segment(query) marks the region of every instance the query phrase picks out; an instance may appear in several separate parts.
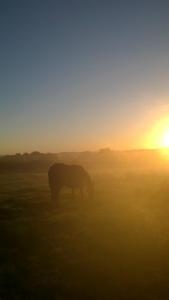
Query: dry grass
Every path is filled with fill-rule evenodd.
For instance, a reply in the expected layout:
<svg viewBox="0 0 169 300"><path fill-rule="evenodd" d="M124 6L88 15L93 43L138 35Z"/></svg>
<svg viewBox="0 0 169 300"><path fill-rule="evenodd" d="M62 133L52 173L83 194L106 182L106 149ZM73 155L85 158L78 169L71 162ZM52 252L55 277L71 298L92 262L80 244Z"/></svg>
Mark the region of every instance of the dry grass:
<svg viewBox="0 0 169 300"><path fill-rule="evenodd" d="M130 172L130 170L116 170L115 174L111 170L104 172L96 172L92 171L95 182L95 194L94 199L82 203L77 194L73 201L68 190L63 191L59 205L51 203L48 187L46 174L27 174L23 175L15 174L0 175L0 233L1 237L0 250L0 298L5 299L71 299L75 300L90 299L128 299L161 300L169 298L169 178L168 172L162 173Z"/></svg>

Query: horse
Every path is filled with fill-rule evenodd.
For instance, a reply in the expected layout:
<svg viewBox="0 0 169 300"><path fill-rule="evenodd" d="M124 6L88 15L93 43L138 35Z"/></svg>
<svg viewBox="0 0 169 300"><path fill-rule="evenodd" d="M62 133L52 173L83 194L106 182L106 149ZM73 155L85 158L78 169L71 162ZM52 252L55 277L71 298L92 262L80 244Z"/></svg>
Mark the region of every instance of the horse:
<svg viewBox="0 0 169 300"><path fill-rule="evenodd" d="M90 176L88 173L82 166L78 165L67 165L63 163L55 163L49 168L48 173L48 177L49 185L51 192L51 196L52 200L56 200L59 198L59 194L60 190L64 187L67 187L72 189L72 194L74 194L74 189L79 189L81 196L82 200L84 197L85 191L88 197L91 197L93 193L93 184Z"/></svg>

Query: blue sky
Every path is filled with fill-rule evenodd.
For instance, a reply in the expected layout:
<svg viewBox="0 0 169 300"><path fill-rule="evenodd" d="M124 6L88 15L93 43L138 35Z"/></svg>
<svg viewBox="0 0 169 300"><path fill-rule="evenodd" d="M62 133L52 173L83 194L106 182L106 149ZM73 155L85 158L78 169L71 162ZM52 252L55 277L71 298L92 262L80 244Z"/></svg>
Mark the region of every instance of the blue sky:
<svg viewBox="0 0 169 300"><path fill-rule="evenodd" d="M167 1L135 1L55 0L7 1L0 2L0 128L1 146L0 153L11 153L38 150L50 152L95 149L106 146L117 149L144 147L143 136L149 129L157 116L157 112L165 107L168 112L169 96L168 80L169 76L169 5Z"/></svg>

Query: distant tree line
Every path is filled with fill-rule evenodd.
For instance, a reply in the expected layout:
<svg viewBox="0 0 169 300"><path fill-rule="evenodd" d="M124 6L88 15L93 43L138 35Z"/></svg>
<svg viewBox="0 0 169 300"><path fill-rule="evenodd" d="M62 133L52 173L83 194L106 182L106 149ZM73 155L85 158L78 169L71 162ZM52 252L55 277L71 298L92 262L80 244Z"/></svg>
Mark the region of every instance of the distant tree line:
<svg viewBox="0 0 169 300"><path fill-rule="evenodd" d="M38 151L34 151L30 153L17 153L13 155L5 155L0 157L0 173L7 172L47 172L49 166L55 162L63 162L69 164L80 164L89 169L92 168L112 168L112 170L117 167L124 167L128 166L133 167L144 167L155 166L161 164L169 165L169 161L157 150L144 150L122 151L114 151L108 148L104 148L97 151L69 152L53 153L42 153Z"/></svg>

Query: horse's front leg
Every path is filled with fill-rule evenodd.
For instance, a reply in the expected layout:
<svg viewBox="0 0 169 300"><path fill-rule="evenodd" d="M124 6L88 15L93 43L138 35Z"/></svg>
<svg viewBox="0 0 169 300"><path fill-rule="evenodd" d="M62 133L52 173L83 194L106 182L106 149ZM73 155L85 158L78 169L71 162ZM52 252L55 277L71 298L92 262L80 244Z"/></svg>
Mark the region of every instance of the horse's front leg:
<svg viewBox="0 0 169 300"><path fill-rule="evenodd" d="M76 198L75 197L75 190L72 186L72 199Z"/></svg>

